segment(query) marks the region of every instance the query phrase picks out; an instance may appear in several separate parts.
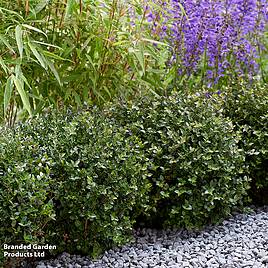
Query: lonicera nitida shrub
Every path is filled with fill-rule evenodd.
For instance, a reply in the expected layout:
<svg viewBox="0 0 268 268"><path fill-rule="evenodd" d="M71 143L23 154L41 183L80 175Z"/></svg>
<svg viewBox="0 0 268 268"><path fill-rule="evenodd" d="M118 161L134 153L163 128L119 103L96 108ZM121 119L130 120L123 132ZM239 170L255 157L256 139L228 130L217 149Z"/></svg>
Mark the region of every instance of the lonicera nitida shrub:
<svg viewBox="0 0 268 268"><path fill-rule="evenodd" d="M143 145L137 137L128 135L127 129L115 127L106 120L94 118L90 118L89 114L83 113L66 131L61 141L63 145L63 150L59 152L59 159L56 177L60 185L56 198L59 202L59 206L57 218L60 225L55 226L57 236L66 234L71 238L67 241L68 251L72 250L72 244L77 243L76 249L83 253L90 252L94 255L104 248L114 245L121 245L129 240L132 228L136 217L148 202L148 192L150 185L146 179L147 174L143 152Z"/></svg>
<svg viewBox="0 0 268 268"><path fill-rule="evenodd" d="M149 218L145 216L145 223L171 226L183 226L189 228L197 228L211 222L216 222L229 213L233 207L241 204L249 187L249 179L242 174L245 167L243 150L237 148L241 138L235 131L231 120L224 118L216 108L219 105L214 105L213 100L200 96L192 96L185 94L178 94L167 97L161 97L152 99L146 98L131 104L122 104L118 107L107 108L105 114L111 117L120 125L126 126L131 134L139 137L144 144L144 151L148 159L147 168L152 175L150 178L152 185L150 196L152 212Z"/></svg>
<svg viewBox="0 0 268 268"><path fill-rule="evenodd" d="M69 113L61 115L47 115L22 124L12 130L4 132L1 136L1 151L0 164L1 170L0 193L1 229L0 236L1 242L12 243L27 243L35 241L39 243L49 243L57 246L57 251L79 252L94 255L113 245L119 245L129 240L136 215L140 214L140 210L144 210L147 203L150 186L148 182L142 143L137 136L129 136L125 128L115 127L106 120L90 112L83 112L76 115Z"/></svg>
<svg viewBox="0 0 268 268"><path fill-rule="evenodd" d="M21 133L17 135L11 132L5 131L3 136L1 132L0 143L0 237L0 242L1 246L0 255L0 266L3 259L3 244L39 243L44 242L44 233L49 232L45 227L55 218L55 212L53 202L53 194L51 186L53 182L50 176L53 161L46 153L42 153L43 148L29 136L22 136Z"/></svg>
<svg viewBox="0 0 268 268"><path fill-rule="evenodd" d="M227 91L223 94L224 106L224 111L225 115L231 118L237 129L240 129L243 134L240 145L246 153L246 162L249 167L248 171L251 178L251 189L249 192L251 197L254 202L260 205L263 204L268 204L268 97L267 88L259 85L253 85L250 90L244 86L246 85L242 85Z"/></svg>

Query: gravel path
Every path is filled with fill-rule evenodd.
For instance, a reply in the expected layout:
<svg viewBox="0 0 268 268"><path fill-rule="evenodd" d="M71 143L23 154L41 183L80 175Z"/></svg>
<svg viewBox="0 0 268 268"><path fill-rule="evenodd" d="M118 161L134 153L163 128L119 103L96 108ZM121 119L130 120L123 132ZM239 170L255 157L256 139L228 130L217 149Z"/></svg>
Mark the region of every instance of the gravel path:
<svg viewBox="0 0 268 268"><path fill-rule="evenodd" d="M186 267L190 268L194 267L199 268L203 267L212 268L238 268L242 267L249 268L263 268L268 267L268 206L247 215L238 214L229 219L224 221L221 225L214 227L208 227L200 232L188 232L184 230L170 231L159 231L148 229L143 229L137 230L135 234L136 242L130 245L108 251L99 259L93 262L88 257L75 256L64 253L54 260L44 261L38 263L37 268L67 267L68 268L122 268L126 267L133 268L149 268L153 267L162 268L181 268Z"/></svg>

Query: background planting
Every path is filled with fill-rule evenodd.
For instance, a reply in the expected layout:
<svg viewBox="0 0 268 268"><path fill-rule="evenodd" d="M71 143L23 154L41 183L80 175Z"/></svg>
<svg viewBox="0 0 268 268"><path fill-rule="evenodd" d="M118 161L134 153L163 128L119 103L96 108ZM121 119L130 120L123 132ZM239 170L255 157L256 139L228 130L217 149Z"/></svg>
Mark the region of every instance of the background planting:
<svg viewBox="0 0 268 268"><path fill-rule="evenodd" d="M35 0L31 1L3 2L0 8L1 19L0 36L0 98L2 118L8 125L13 125L15 121L37 114L49 107L60 109L64 106L82 107L84 103L101 105L118 97L125 99L134 98L148 92L164 94L175 88L184 90L198 84L218 87L229 84L236 79L252 80L256 76L266 82L267 64L267 1L263 0L243 1L239 0L197 1L188 0L182 1L164 1L152 0L140 1L130 0L84 1L62 0L44 1Z"/></svg>
<svg viewBox="0 0 268 268"><path fill-rule="evenodd" d="M32 1L7 1L2 3L0 7L1 24L0 31L0 102L2 106L2 117L9 125L13 125L16 118L21 119L38 113L48 107L59 109L65 106L81 107L85 104L101 104L119 96L126 98L148 90L149 78L153 75L155 66L159 66L156 50L148 36L148 32L142 30L143 21L135 17L136 25L131 25L129 12L130 8L142 12L140 5L134 1L109 0L101 1L83 1L63 0L43 1L36 0ZM150 90L155 89L152 84Z"/></svg>
<svg viewBox="0 0 268 268"><path fill-rule="evenodd" d="M173 1L147 1L146 10L146 16L151 28L152 33L156 38L160 37L160 40L165 40L171 45L171 57L168 63L169 68L174 69L174 82L177 86L187 79L187 87L193 83L205 84L211 86L219 84L227 84L232 80L239 78L250 79L260 72L263 76L267 66L263 61L265 57L262 53L267 52L265 48L265 29L267 24L268 14L267 12L268 4L266 0L253 0L249 1L239 0L197 1L193 0Z"/></svg>

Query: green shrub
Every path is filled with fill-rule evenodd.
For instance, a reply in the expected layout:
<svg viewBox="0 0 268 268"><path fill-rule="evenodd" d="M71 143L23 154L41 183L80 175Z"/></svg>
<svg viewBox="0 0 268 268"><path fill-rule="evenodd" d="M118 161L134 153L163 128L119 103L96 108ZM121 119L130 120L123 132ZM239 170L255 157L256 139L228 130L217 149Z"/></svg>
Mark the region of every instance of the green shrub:
<svg viewBox="0 0 268 268"><path fill-rule="evenodd" d="M69 246L76 242L78 250L84 253L93 252L93 255L98 254L101 249L109 247L115 244L119 245L125 243L129 240L132 228L135 221L135 217L147 202L150 184L147 183L145 161L143 154L142 145L138 138L134 136L127 137L127 131L123 128L116 128L103 119L92 118L87 114L82 114L72 126L64 133L68 138L63 137L62 142L64 142L64 150L58 153L61 160L56 170L60 171L57 175L60 185L57 200L59 200L61 209L59 210L58 219L64 226L64 229L58 225L57 235L62 235L67 234L71 237ZM69 221L65 222L68 216Z"/></svg>
<svg viewBox="0 0 268 268"><path fill-rule="evenodd" d="M241 130L243 134L240 144L241 148L246 151L246 162L249 166L249 175L252 179L251 186L250 195L254 203L261 205L268 204L268 98L267 87L257 85L253 85L251 89L246 88L244 84L239 87L236 87L226 91L223 95L224 105L224 114L232 120L235 125L237 130Z"/></svg>
<svg viewBox="0 0 268 268"><path fill-rule="evenodd" d="M195 96L189 96L185 94L180 94L169 97L154 98L154 100L144 99L130 105L124 104L118 107L106 108L106 115L111 117L119 124L129 128L130 133L137 136L144 142L148 169L151 174L151 182L153 186L150 194L152 213L148 221L156 222L168 226L184 226L188 228L194 228L202 226L210 222L216 222L229 213L233 207L240 204L248 189L249 181L247 177L243 176L244 162L244 153L237 147L241 137L235 132L231 121L222 117L221 112L216 109L212 99Z"/></svg>
<svg viewBox="0 0 268 268"><path fill-rule="evenodd" d="M1 153L0 164L2 175L0 186L1 235L0 240L7 243L36 242L57 245L57 253L65 250L93 255L99 254L103 250L113 245L119 245L131 239L131 231L136 217L147 203L150 185L146 179L147 176L141 141L136 137L127 135L126 129L113 126L106 120L86 112L76 115L51 115L33 120L4 133L1 138Z"/></svg>
<svg viewBox="0 0 268 268"><path fill-rule="evenodd" d="M238 146L245 143L239 128L234 126L230 119L222 115L228 109L221 109L225 95L218 98L183 94L179 93L168 97L143 98L132 103L115 104L100 111L92 108L76 113L70 111L59 114L52 113L21 124L10 130L1 130L0 141L0 170L1 174L0 189L0 239L1 243L25 243L36 242L57 245L56 253L66 250L71 253L81 253L95 256L107 248L125 243L131 239L131 230L136 222L150 224L196 228L219 221L231 212L234 207L242 205L247 197L250 182L247 172L244 149ZM253 134L259 137L267 138L260 129ZM243 124L242 131L251 126ZM260 120L267 120L264 114ZM229 107L226 100L225 107Z"/></svg>
<svg viewBox="0 0 268 268"><path fill-rule="evenodd" d="M50 176L51 170L51 165L53 161L48 155L42 152L42 147L29 136L16 135L15 133L5 131L4 136L1 136L0 141L0 212L1 216L0 221L0 240L1 244L0 257L0 267L1 264L3 244L24 243L36 243L44 241L44 234L47 224L55 218L55 212L53 202L53 195L51 187L53 181Z"/></svg>

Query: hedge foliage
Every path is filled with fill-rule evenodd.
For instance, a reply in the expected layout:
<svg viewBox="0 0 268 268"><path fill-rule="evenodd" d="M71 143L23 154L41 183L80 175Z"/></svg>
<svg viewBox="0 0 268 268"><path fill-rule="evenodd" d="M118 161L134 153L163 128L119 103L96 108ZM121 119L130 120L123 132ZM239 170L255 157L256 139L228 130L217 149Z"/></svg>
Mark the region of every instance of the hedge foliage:
<svg viewBox="0 0 268 268"><path fill-rule="evenodd" d="M1 150L0 165L2 176L0 183L0 209L1 213L0 226L0 240L6 243L35 242L45 242L57 246L59 251L67 250L73 252L89 253L96 256L102 250L115 244L120 245L130 240L135 217L144 207L147 202L150 185L146 179L147 175L141 140L134 136L128 136L125 128L116 128L103 118L95 117L86 112L80 114L63 116L52 115L34 120L26 124L21 125L1 137Z"/></svg>
<svg viewBox="0 0 268 268"><path fill-rule="evenodd" d="M145 154L148 159L147 167L151 174L150 181L153 186L150 196L151 202L150 204L154 212L149 218L150 221L169 226L180 226L190 228L200 227L210 222L216 222L230 212L231 208L240 203L248 188L249 178L243 174L245 163L244 153L238 146L241 137L234 130L232 122L221 115L221 111L217 110L213 101L201 96L189 96L185 94L179 94L169 97L163 97L151 99L144 99L132 105L124 104L106 111L107 114L121 126L128 127L130 132L141 139L145 146Z"/></svg>
<svg viewBox="0 0 268 268"><path fill-rule="evenodd" d="M232 209L248 201L248 192L258 194L267 186L267 93L255 90L246 92L240 91L218 95L193 95L178 93L168 97L145 97L134 102L115 104L108 106L103 110L92 108L78 112L51 113L17 125L15 128L3 131L0 136L0 243L46 243L57 245L57 253L66 250L71 253L81 253L95 256L104 250L115 245L121 245L131 240L131 232L136 223L149 225L186 227L192 229L199 228L209 223L216 223L230 213Z"/></svg>
<svg viewBox="0 0 268 268"><path fill-rule="evenodd" d="M241 141L240 146L246 153L246 162L249 166L248 173L252 180L251 185L250 195L254 203L261 205L268 204L268 94L266 86L252 85L250 89L246 89L243 85L240 87L235 87L226 91L222 97L223 99L224 115L232 120L235 126L236 130L241 131L243 136Z"/></svg>

